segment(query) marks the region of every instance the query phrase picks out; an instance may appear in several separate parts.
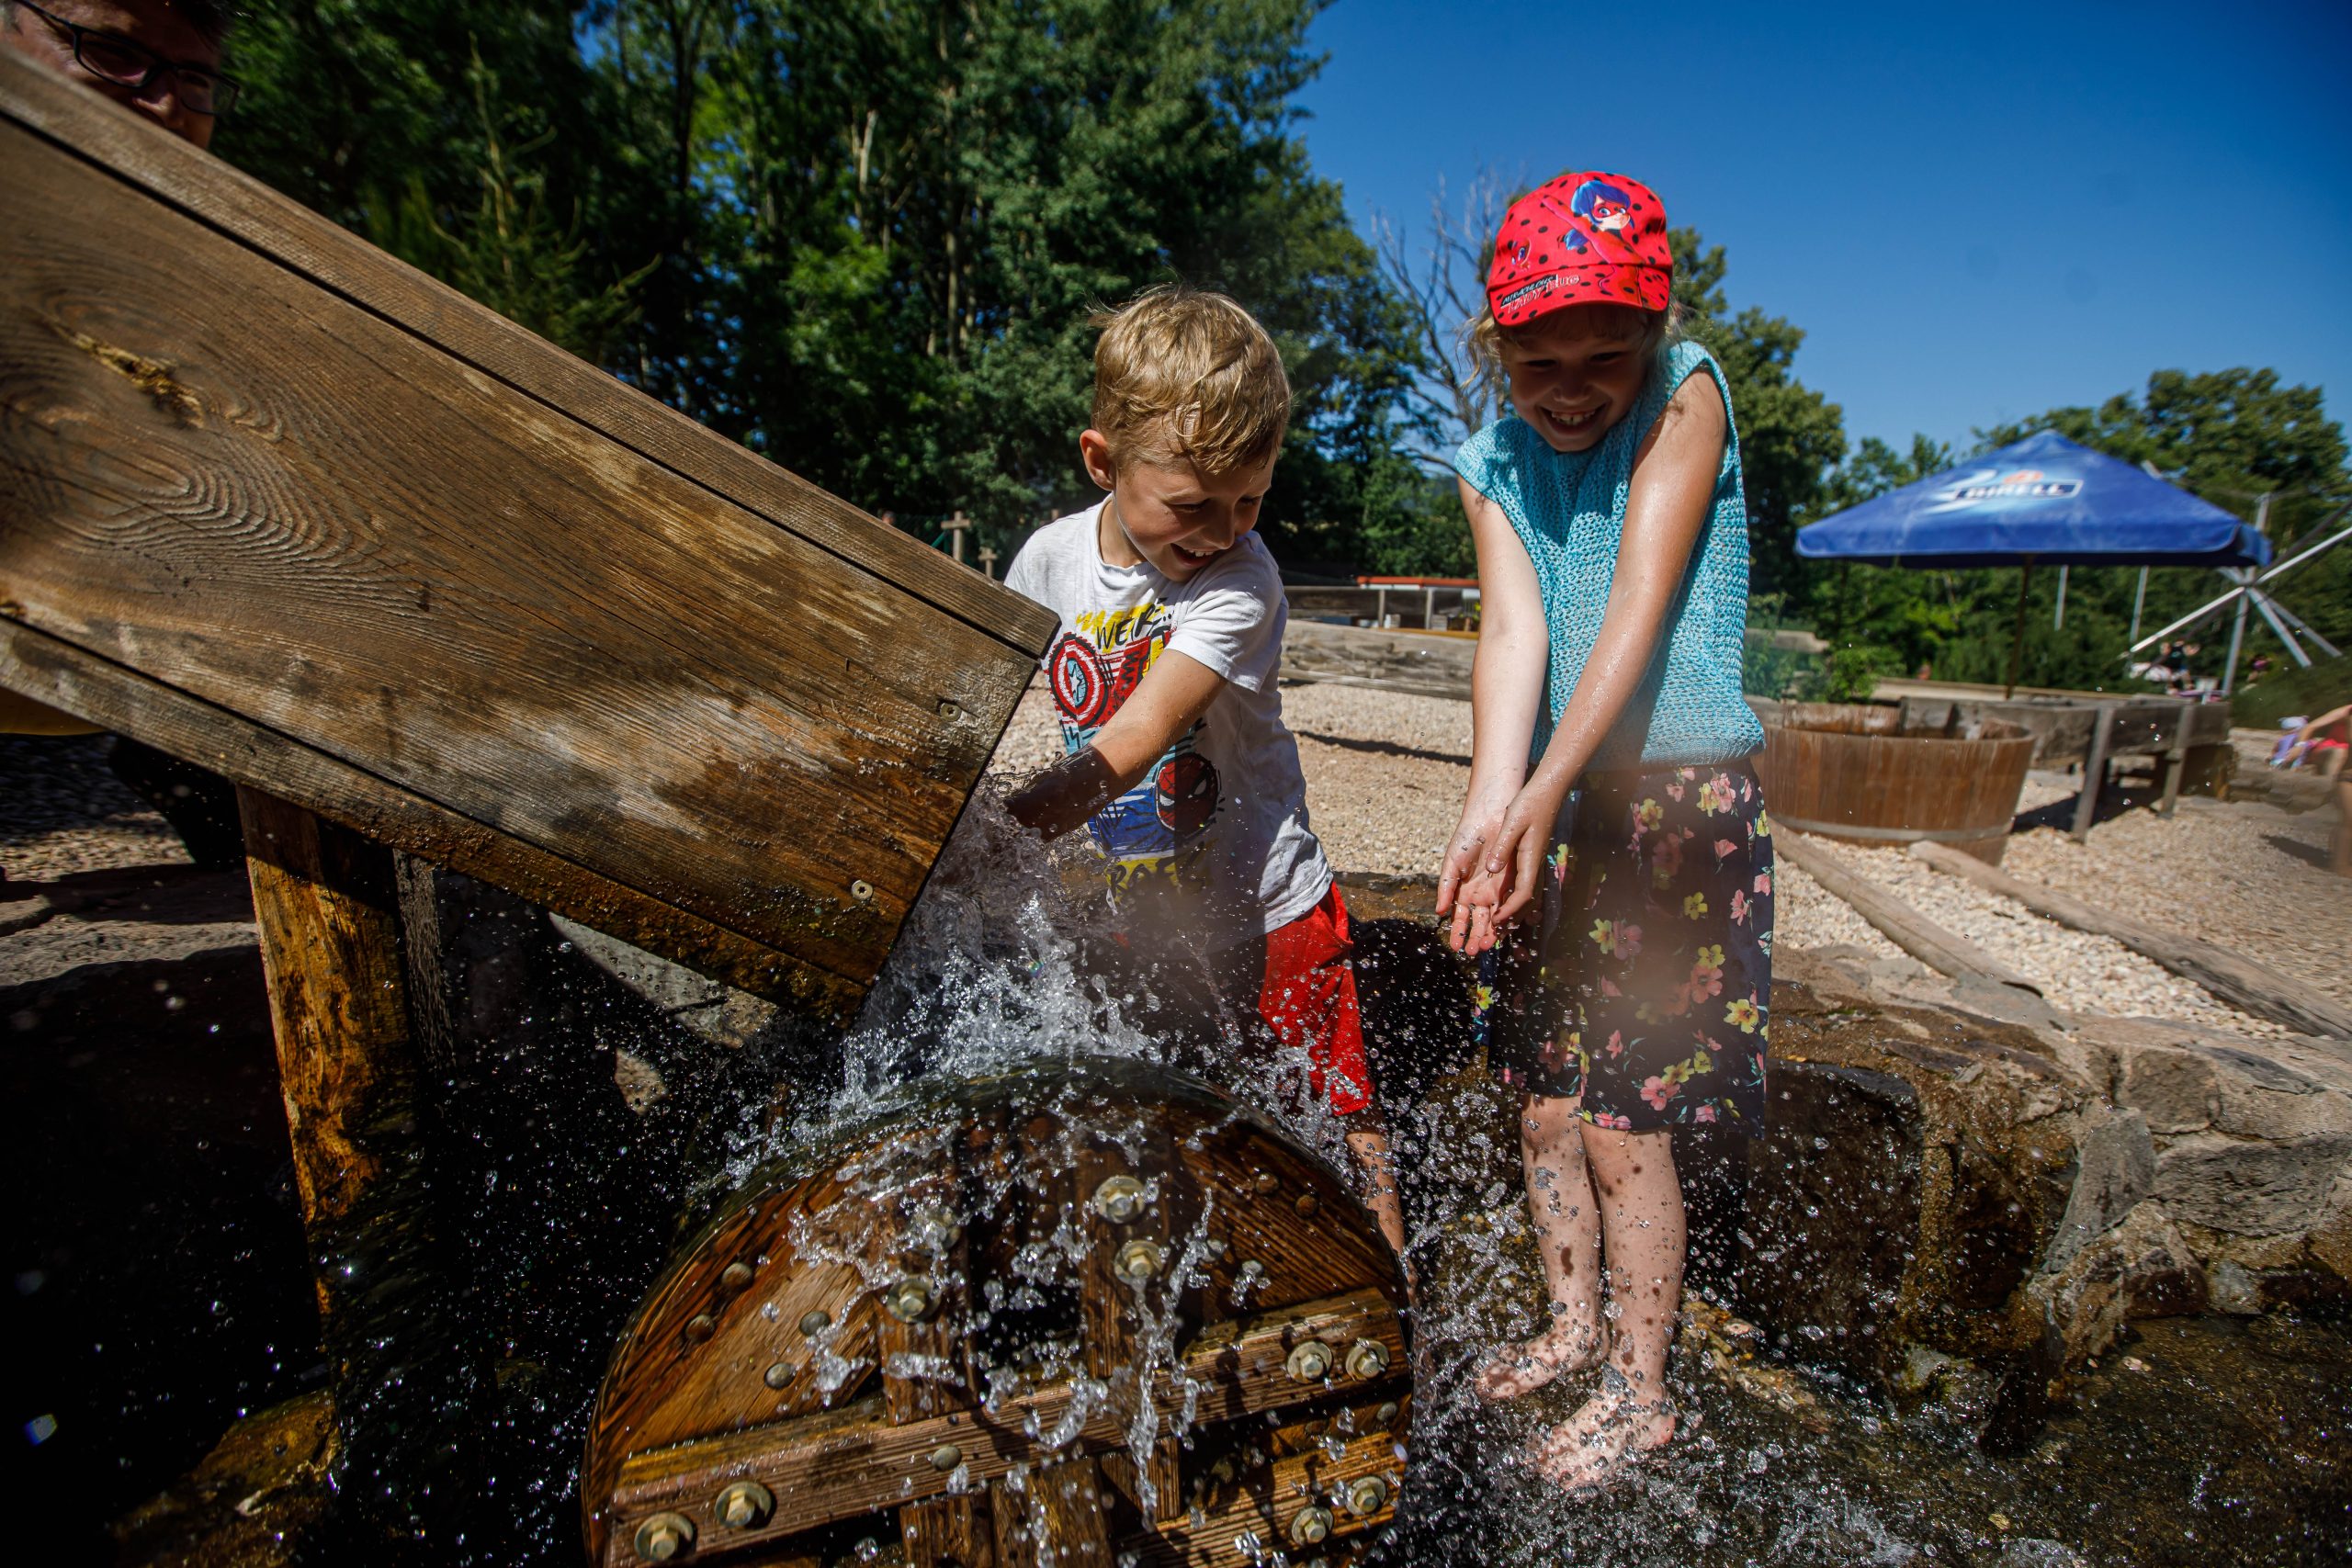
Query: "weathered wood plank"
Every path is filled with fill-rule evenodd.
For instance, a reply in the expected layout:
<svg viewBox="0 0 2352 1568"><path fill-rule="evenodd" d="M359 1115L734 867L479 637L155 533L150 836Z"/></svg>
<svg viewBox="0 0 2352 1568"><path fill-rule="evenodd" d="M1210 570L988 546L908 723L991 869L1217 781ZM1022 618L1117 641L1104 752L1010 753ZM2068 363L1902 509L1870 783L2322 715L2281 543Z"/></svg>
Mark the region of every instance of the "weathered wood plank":
<svg viewBox="0 0 2352 1568"><path fill-rule="evenodd" d="M296 1178L319 1288L322 1330L338 1410L367 1412L366 1421L344 1423L339 1488L372 1534L404 1537L428 1521L451 1457L447 1446L470 1432L463 1413L470 1384L453 1323L452 1284L431 1206L424 1072L410 1012L392 852L288 803L245 788L239 798Z"/></svg>
<svg viewBox="0 0 2352 1568"><path fill-rule="evenodd" d="M878 964L1028 678L1035 611L933 557L918 572L953 611L672 464L650 459L573 410L517 388L514 366L492 376L431 333L478 328L571 391L628 402L636 396L454 297L395 320L314 280L284 254L309 246L357 275L397 276L395 265L332 227L301 230L275 199L244 201L237 239L187 214L192 195L236 186L229 171L13 62L0 81L0 615L160 682L621 886L862 987ZM141 186L45 139L76 130L166 176ZM717 479L758 473L769 500L803 491L747 453L718 460ZM664 457L729 446L677 421ZM842 536L889 534L848 513Z"/></svg>
<svg viewBox="0 0 2352 1568"><path fill-rule="evenodd" d="M1264 1478L1252 1476L1249 1484L1225 1485L1155 1532L1128 1535L1116 1543L1122 1552L1134 1552L1139 1563L1193 1568L1250 1568L1280 1551L1294 1562L1319 1557L1333 1562L1344 1562L1349 1542L1393 1520L1404 1467L1390 1433L1377 1429L1349 1438L1331 1438L1336 1453L1320 1445L1278 1461ZM1361 1513L1351 1506L1351 1488L1368 1481L1378 1483L1379 1501ZM1313 1510L1324 1515L1296 1537L1301 1514ZM1355 1495L1353 1503L1373 1502L1369 1492Z"/></svg>
<svg viewBox="0 0 2352 1568"><path fill-rule="evenodd" d="M0 682L113 731L141 735L164 750L201 763L234 781L284 798L302 800L322 815L375 840L508 888L534 901L742 987L825 1015L843 1016L854 1007L860 989L831 973L797 960L394 786L359 769L49 636L0 617Z"/></svg>
<svg viewBox="0 0 2352 1568"><path fill-rule="evenodd" d="M1793 831L1774 836L1775 852L1789 859L1831 894L1843 900L1898 946L1930 967L1953 978L1979 977L2039 994L2039 987L1962 937L1917 913L1901 901L1804 842L1804 836Z"/></svg>
<svg viewBox="0 0 2352 1568"><path fill-rule="evenodd" d="M489 375L763 515L1036 657L1055 628L1050 614L732 442L718 439L688 419L395 258L358 242L337 225L121 107L10 57L0 60L0 112L107 167L116 176L275 257L301 275L421 336L435 340Z"/></svg>
<svg viewBox="0 0 2352 1568"><path fill-rule="evenodd" d="M1915 845L1911 852L1937 869L2016 900L2035 913L2075 929L2111 938L2198 984L2243 1010L2312 1034L2352 1040L2352 1010L2319 990L2222 946L2182 933L2151 926L2045 886L2030 883L1934 844Z"/></svg>

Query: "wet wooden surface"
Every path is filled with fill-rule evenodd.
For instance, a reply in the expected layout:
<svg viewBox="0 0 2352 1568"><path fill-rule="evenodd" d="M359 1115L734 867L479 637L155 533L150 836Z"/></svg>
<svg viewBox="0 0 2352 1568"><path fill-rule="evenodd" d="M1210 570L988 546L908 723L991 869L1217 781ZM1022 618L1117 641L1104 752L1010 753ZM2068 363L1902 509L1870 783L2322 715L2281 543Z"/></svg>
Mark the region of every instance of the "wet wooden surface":
<svg viewBox="0 0 2352 1568"><path fill-rule="evenodd" d="M1039 1545L1104 1552L1125 1530L1171 1526L1204 1483L1168 1438L1177 1422L1254 1474L1279 1459L1319 1465L1341 1408L1401 1408L1409 1394L1400 1282L1374 1224L1329 1168L1204 1089L1131 1064L1096 1063L941 1088L938 1100L756 1175L686 1247L645 1303L616 1354L593 1421L582 1486L592 1554L609 1568L631 1562L633 1531L663 1512L692 1521L703 1551L793 1551L821 1530L890 1513L910 1562L1035 1562ZM722 1527L714 1503L723 1486L748 1478L774 1490L776 1512L754 1529ZM1094 1204L1104 1182L1125 1175L1144 1184L1143 1207L1117 1220ZM933 1312L905 1322L888 1304L910 1279L933 1288ZM817 1313L867 1335L835 1342L826 1387L807 1373L829 1353ZM1114 1273L1123 1248L1158 1250L1141 1288ZM1323 1376L1294 1375L1292 1351L1311 1340L1327 1346ZM944 1248L929 1215L960 1201L961 1224ZM1200 1285L1173 1273L1189 1242L1199 1263ZM1377 1423L1350 1413L1340 1442ZM854 1526L887 1540L888 1519Z"/></svg>
<svg viewBox="0 0 2352 1568"><path fill-rule="evenodd" d="M411 1010L393 852L288 803L246 788L238 795L295 1174L319 1292L322 1335L338 1409L369 1413L344 1433L344 1477L357 1517L390 1540L429 1527L444 1509L435 1489L471 1431L463 1416L473 1376L457 1348L455 1281L431 1197L429 1074Z"/></svg>
<svg viewBox="0 0 2352 1568"><path fill-rule="evenodd" d="M449 862L481 838L520 846L467 868L491 878L520 861L529 897L576 880L574 903L635 906L620 923L652 939L698 923L857 988L870 979L980 771L1051 627L1043 613L498 319L172 138L11 58L0 64L0 618L56 646L22 645L0 679L22 691L22 664L74 667L26 694L104 723L143 724L142 681L191 699L141 738L306 805L311 776L336 763L404 800L417 853ZM675 957L706 964L721 942L685 941Z"/></svg>

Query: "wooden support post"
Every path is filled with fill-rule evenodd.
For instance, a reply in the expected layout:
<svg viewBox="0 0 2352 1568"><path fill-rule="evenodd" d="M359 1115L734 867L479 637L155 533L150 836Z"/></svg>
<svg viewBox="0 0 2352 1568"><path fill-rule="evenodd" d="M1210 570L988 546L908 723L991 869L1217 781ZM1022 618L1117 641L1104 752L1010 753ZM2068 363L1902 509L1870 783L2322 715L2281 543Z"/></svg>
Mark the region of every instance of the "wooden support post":
<svg viewBox="0 0 2352 1568"><path fill-rule="evenodd" d="M2183 700L2178 705L2177 728L2171 743L2163 755L2164 784L2159 814L2167 818L2175 815L2180 784L2188 751L2192 705Z"/></svg>
<svg viewBox="0 0 2352 1568"><path fill-rule="evenodd" d="M984 575L993 580L994 574L994 566L1000 555L992 547L983 545L977 552L977 557Z"/></svg>
<svg viewBox="0 0 2352 1568"><path fill-rule="evenodd" d="M2005 699L2013 698L2020 676L2026 615L2031 560L2028 558L2020 567L2020 579L2013 637L2013 646L2005 691Z"/></svg>
<svg viewBox="0 0 2352 1568"><path fill-rule="evenodd" d="M960 565L966 561L966 539L974 525L958 508L945 525L945 531L949 536L952 558Z"/></svg>
<svg viewBox="0 0 2352 1568"><path fill-rule="evenodd" d="M468 1375L449 1312L452 1277L438 1266L424 1134L427 1076L411 1006L393 852L300 807L248 787L238 792L298 1188L312 1256L342 1440L340 1494L356 1511L355 1527L385 1539L414 1539L458 1488L443 1484L458 1472L448 1440L467 1430Z"/></svg>
<svg viewBox="0 0 2352 1568"><path fill-rule="evenodd" d="M2094 823L2098 799L2103 788L2116 705L2103 702L2098 705L2071 835L2075 842L2085 842Z"/></svg>

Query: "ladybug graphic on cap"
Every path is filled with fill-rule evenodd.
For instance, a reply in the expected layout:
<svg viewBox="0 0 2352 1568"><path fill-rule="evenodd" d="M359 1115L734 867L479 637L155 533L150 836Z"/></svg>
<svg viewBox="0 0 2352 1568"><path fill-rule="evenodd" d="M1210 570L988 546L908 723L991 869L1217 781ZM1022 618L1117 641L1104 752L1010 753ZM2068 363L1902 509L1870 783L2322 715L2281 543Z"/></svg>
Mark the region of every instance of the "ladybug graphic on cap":
<svg viewBox="0 0 2352 1568"><path fill-rule="evenodd" d="M1155 801L1159 820L1170 830L1181 835L1200 831L1214 818L1218 799L1220 782L1215 765L1198 752L1186 751L1166 758L1156 773Z"/></svg>
<svg viewBox="0 0 2352 1568"><path fill-rule="evenodd" d="M1603 180L1590 179L1579 186L1571 197L1570 209L1600 232L1622 233L1631 227L1633 198L1626 191Z"/></svg>
<svg viewBox="0 0 2352 1568"><path fill-rule="evenodd" d="M1080 728L1091 728L1102 721L1110 704L1111 685L1102 666L1102 659L1085 639L1074 634L1065 635L1047 658L1048 681L1057 707L1069 722Z"/></svg>

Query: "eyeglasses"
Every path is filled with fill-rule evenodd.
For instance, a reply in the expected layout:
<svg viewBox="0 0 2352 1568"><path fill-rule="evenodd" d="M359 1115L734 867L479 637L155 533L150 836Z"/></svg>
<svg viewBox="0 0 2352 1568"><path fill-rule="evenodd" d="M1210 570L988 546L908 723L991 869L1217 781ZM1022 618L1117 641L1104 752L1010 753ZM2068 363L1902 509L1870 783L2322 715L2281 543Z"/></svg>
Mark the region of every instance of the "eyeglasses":
<svg viewBox="0 0 2352 1568"><path fill-rule="evenodd" d="M166 61L143 47L117 34L79 26L25 0L14 2L71 37L75 62L91 75L143 95L160 75L172 77L174 96L182 108L193 114L209 117L226 116L235 102L243 85L236 80L202 66Z"/></svg>

